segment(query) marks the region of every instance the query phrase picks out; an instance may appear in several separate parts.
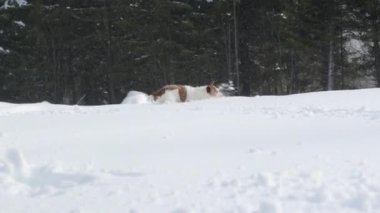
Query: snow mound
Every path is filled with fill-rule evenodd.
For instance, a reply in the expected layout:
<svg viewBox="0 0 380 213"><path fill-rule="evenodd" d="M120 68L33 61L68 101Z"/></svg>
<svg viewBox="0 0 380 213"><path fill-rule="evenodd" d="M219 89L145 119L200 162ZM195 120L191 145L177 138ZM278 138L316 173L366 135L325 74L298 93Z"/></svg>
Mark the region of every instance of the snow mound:
<svg viewBox="0 0 380 213"><path fill-rule="evenodd" d="M38 195L45 195L54 193L62 193L68 188L91 182L96 178L92 175L86 174L79 172L71 172L63 171L58 168L45 166L39 167L34 167L29 165L21 152L15 149L11 149L6 152L6 161L0 161L0 184L1 188L5 188L9 192L13 194L27 194L35 196Z"/></svg>
<svg viewBox="0 0 380 213"><path fill-rule="evenodd" d="M152 103L152 101L149 95L145 93L137 91L129 91L127 95L121 103L122 104L145 104Z"/></svg>

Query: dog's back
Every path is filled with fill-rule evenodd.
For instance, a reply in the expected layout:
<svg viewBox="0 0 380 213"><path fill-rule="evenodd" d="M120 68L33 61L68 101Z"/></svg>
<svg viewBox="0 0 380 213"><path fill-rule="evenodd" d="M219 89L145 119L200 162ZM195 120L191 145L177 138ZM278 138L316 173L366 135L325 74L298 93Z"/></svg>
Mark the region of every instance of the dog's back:
<svg viewBox="0 0 380 213"><path fill-rule="evenodd" d="M167 85L163 87L162 87L151 94L156 102L161 96L162 98L165 94L167 95L170 93L177 94L180 101L181 102L185 102L187 99L187 91L184 85Z"/></svg>
<svg viewBox="0 0 380 213"><path fill-rule="evenodd" d="M184 85L167 85L151 93L151 95L155 101L159 103L172 102L184 102L188 101L205 99L217 96L219 92L217 88L212 81L209 85L205 86L195 87Z"/></svg>

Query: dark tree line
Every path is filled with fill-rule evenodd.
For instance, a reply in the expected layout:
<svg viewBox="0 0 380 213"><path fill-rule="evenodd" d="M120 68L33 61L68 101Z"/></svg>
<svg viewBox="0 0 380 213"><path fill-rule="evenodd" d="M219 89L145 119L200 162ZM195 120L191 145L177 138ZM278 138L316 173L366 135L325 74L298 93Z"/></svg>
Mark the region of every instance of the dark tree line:
<svg viewBox="0 0 380 213"><path fill-rule="evenodd" d="M165 84L174 83L201 85L213 80L224 82L231 81L240 87L237 92L243 95L288 94L313 91L380 86L380 50L379 46L380 16L380 4L378 0L236 0L61 0L30 0L26 5L14 0L0 0L0 5L5 5L0 10L0 101L19 102L34 102L46 100L54 103L77 104L102 104L119 103L129 90L151 91Z"/></svg>

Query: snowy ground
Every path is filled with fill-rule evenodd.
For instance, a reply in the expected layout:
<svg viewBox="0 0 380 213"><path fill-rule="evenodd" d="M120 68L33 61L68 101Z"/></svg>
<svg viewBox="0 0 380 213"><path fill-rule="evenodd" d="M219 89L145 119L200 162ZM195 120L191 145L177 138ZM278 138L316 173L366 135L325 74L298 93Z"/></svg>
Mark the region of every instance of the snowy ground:
<svg viewBox="0 0 380 213"><path fill-rule="evenodd" d="M158 105L152 104L134 104L88 107L53 105L46 103L17 105L0 102L0 213L49 212L171 212L175 213L194 212L318 213L380 212L380 88L366 90L323 92L288 96L232 97L186 103Z"/></svg>

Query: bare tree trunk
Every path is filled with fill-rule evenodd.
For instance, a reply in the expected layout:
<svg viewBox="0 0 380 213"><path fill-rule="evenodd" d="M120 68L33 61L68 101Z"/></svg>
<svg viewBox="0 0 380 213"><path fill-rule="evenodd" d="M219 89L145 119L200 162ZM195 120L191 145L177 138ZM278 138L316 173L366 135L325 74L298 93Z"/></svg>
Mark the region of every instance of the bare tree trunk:
<svg viewBox="0 0 380 213"><path fill-rule="evenodd" d="M107 38L106 36L107 54L107 59L106 76L108 84L109 95L108 100L109 103L114 103L116 102L115 98L114 89L113 77L112 72L112 68L114 60L113 61L112 46L112 31L111 8L112 0L106 0L105 3L105 11L104 22L106 29L107 33L106 31Z"/></svg>
<svg viewBox="0 0 380 213"><path fill-rule="evenodd" d="M344 43L345 45L344 36L344 28L341 26L340 27L340 64L339 62L340 70L340 89L344 89L346 88L345 83L345 57L344 52L345 54L345 50ZM341 10L340 15L340 26L343 22L344 24L344 10Z"/></svg>
<svg viewBox="0 0 380 213"><path fill-rule="evenodd" d="M295 67L294 50L292 49L290 53L290 73L290 85L289 94L291 94L295 93L296 89L297 81L297 75Z"/></svg>
<svg viewBox="0 0 380 213"><path fill-rule="evenodd" d="M231 81L233 80L232 69L232 63L231 46L231 27L229 23L227 23L227 29L225 29L225 48L227 71L228 76L228 80Z"/></svg>
<svg viewBox="0 0 380 213"><path fill-rule="evenodd" d="M234 27L234 41L235 59L235 65L236 79L236 83L238 95L240 95L241 90L240 85L240 80L239 61L239 52L238 33L238 29L237 24L238 26L237 13L237 0L233 0L233 9Z"/></svg>
<svg viewBox="0 0 380 213"><path fill-rule="evenodd" d="M328 56L328 62L327 69L328 67L327 74L327 90L333 90L334 88L334 51L333 32L333 28L332 24L330 24L329 31L329 37Z"/></svg>
<svg viewBox="0 0 380 213"><path fill-rule="evenodd" d="M345 87L345 71L344 50L345 52L344 45L344 32L343 28L341 28L340 45L340 89L344 89Z"/></svg>
<svg viewBox="0 0 380 213"><path fill-rule="evenodd" d="M51 46L52 47L52 51L53 67L53 79L54 84L53 88L54 94L54 100L57 104L58 98L58 69L59 69L57 52L56 41L56 40L53 35L52 37Z"/></svg>
<svg viewBox="0 0 380 213"><path fill-rule="evenodd" d="M373 32L374 30L373 36L373 40L374 46L373 51L375 63L375 74L377 82L377 87L380 87L380 49L378 35L379 32L378 23L375 22L378 20L374 20L373 27Z"/></svg>
<svg viewBox="0 0 380 213"><path fill-rule="evenodd" d="M64 62L64 67L62 70L63 74L62 79L63 86L62 84L63 93L62 98L62 103L68 105L72 103L73 99L73 93L72 68L72 56L71 51L72 51L69 47L66 51L66 59Z"/></svg>
<svg viewBox="0 0 380 213"><path fill-rule="evenodd" d="M329 49L328 64L328 68L327 85L327 90L333 90L334 88L334 62L333 47L333 43L332 38L329 42Z"/></svg>

